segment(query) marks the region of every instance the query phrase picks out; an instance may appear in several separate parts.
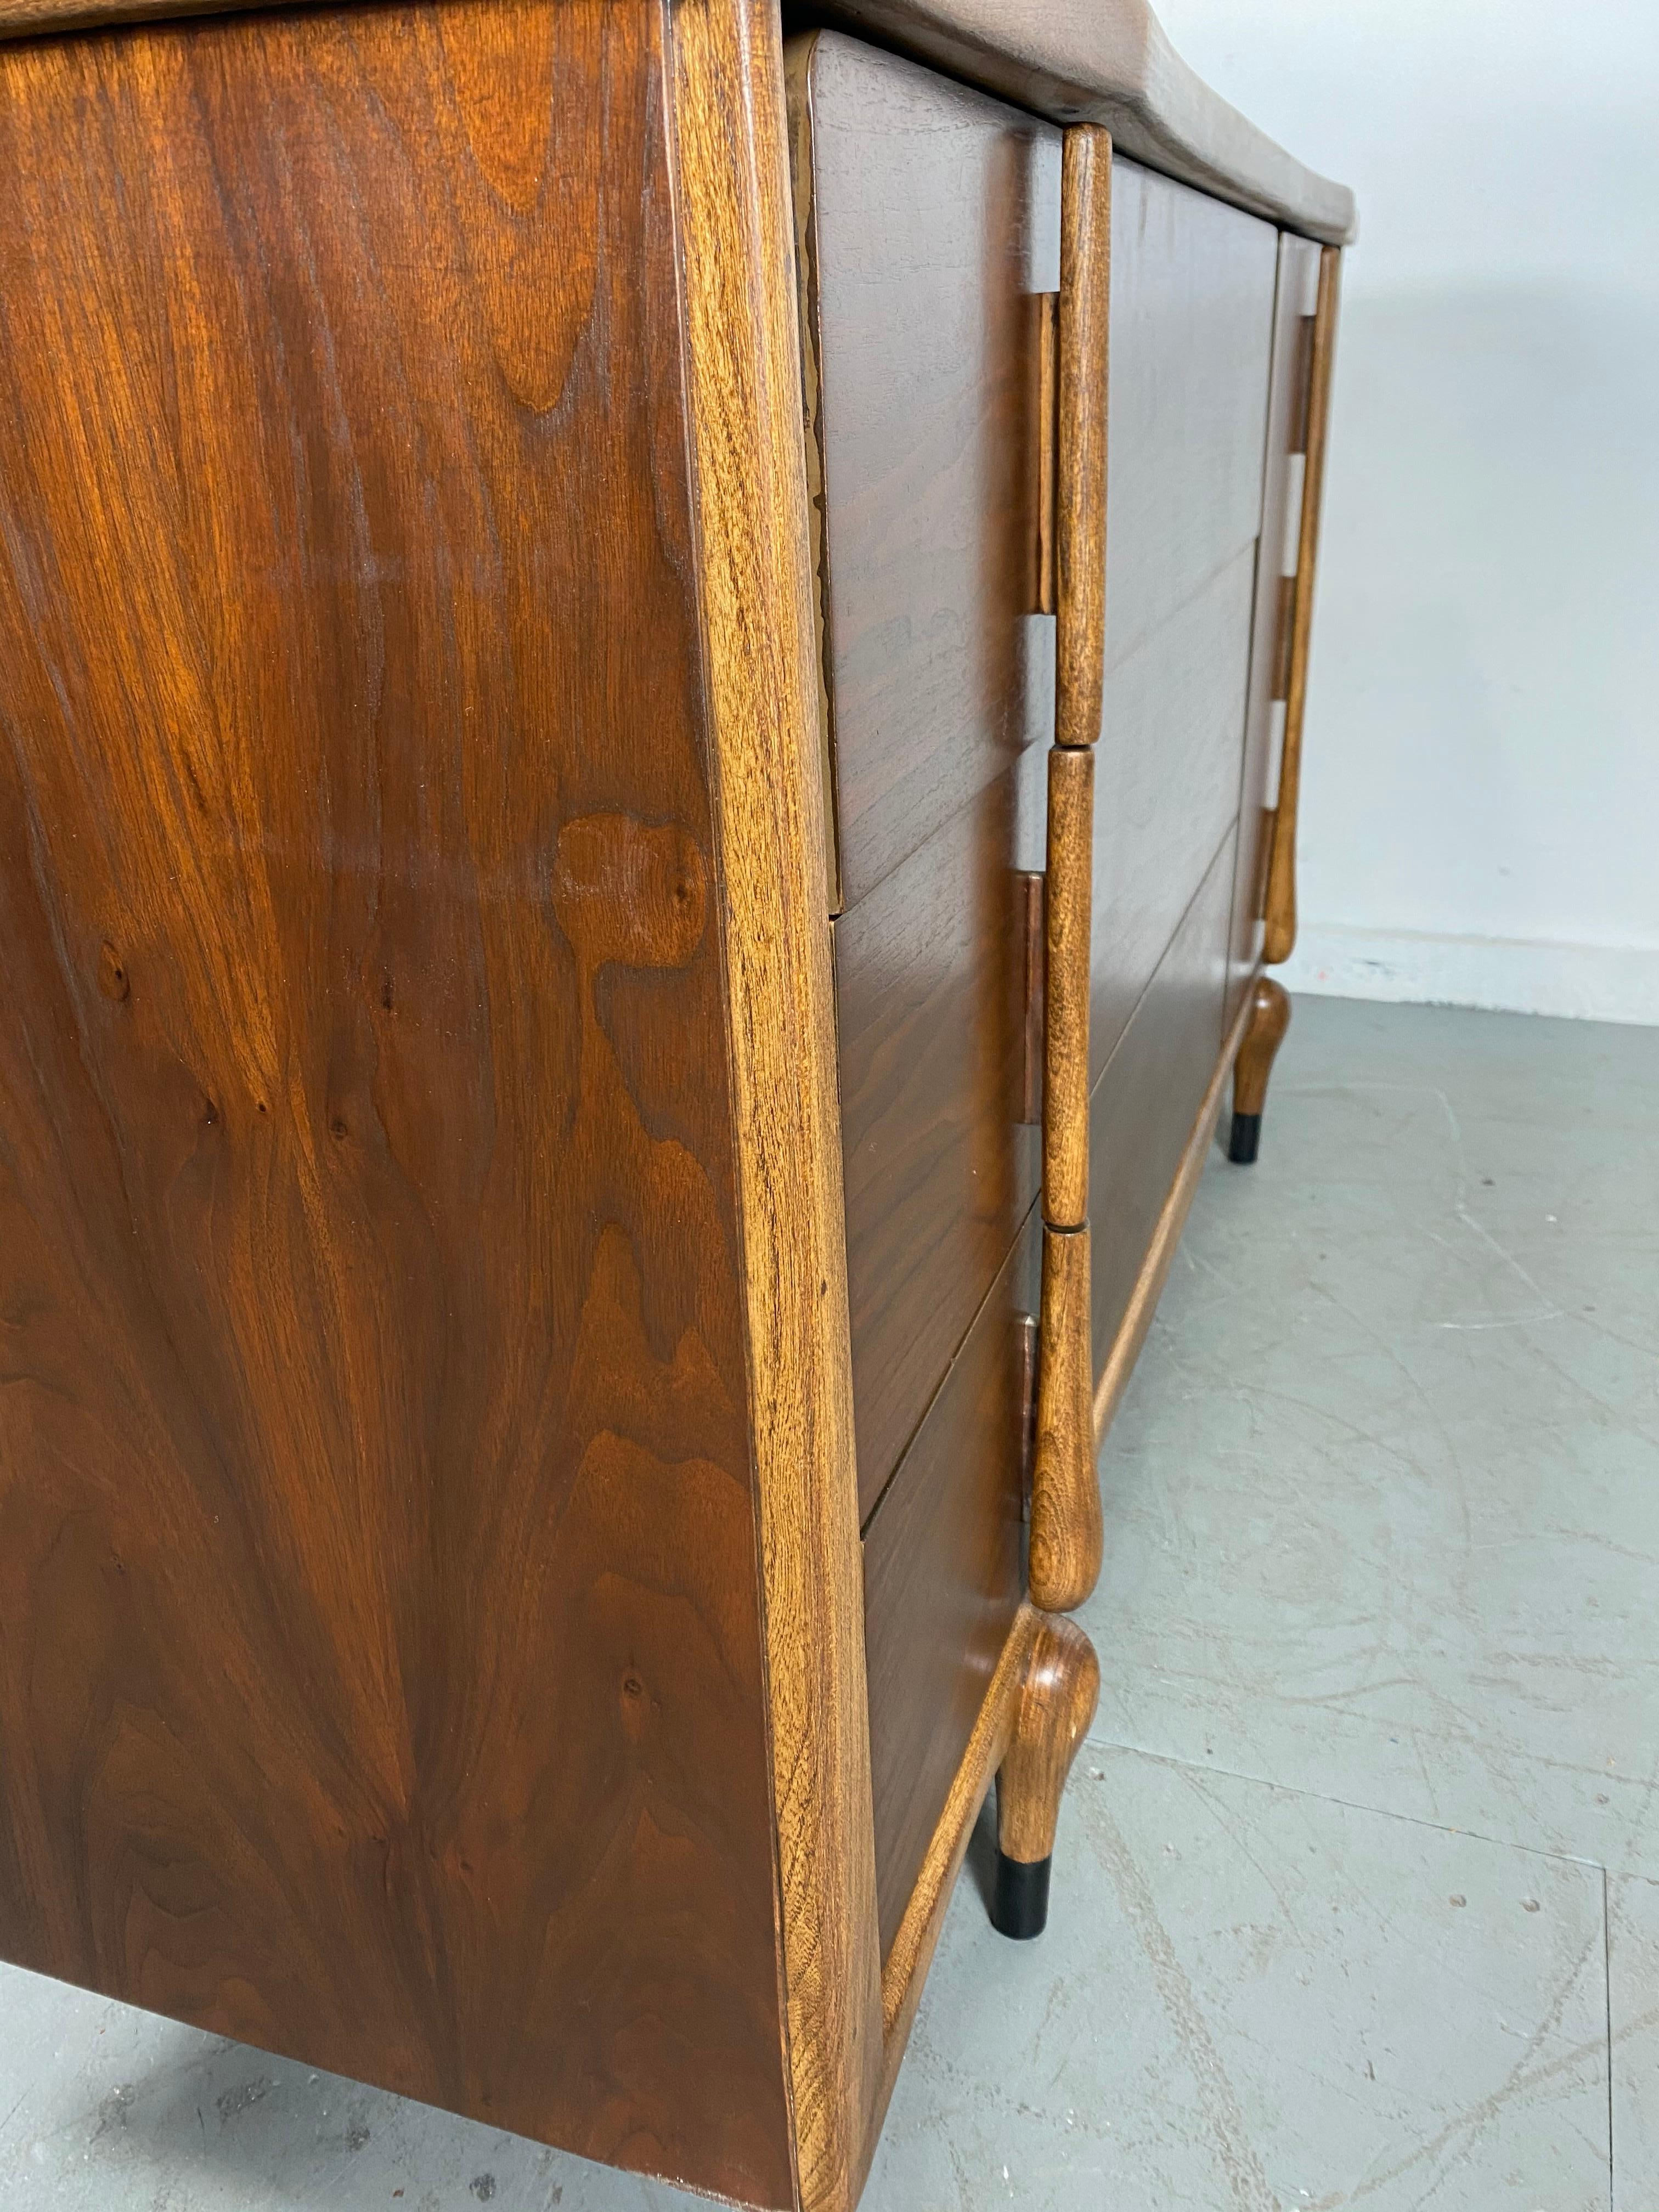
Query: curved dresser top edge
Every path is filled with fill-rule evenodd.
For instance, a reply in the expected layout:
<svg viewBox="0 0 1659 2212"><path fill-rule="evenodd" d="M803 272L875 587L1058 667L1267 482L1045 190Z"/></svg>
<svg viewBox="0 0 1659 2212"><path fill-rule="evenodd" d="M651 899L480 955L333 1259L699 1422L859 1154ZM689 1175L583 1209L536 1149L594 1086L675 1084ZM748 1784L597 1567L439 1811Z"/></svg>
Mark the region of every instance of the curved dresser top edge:
<svg viewBox="0 0 1659 2212"><path fill-rule="evenodd" d="M1343 246L1356 235L1355 203L1351 190L1305 167L1207 86L1178 56L1146 0L808 0L811 18L868 34L892 48L1061 125L1090 120L1109 128L1118 150L1135 161L1322 242Z"/></svg>
<svg viewBox="0 0 1659 2212"><path fill-rule="evenodd" d="M1355 204L1350 190L1306 168L1211 89L1176 54L1146 0L818 0L811 15L860 32L1060 124L1091 120L1105 125L1123 154L1217 197L1326 243L1346 244L1355 236ZM240 10L260 0L0 0L0 40Z"/></svg>

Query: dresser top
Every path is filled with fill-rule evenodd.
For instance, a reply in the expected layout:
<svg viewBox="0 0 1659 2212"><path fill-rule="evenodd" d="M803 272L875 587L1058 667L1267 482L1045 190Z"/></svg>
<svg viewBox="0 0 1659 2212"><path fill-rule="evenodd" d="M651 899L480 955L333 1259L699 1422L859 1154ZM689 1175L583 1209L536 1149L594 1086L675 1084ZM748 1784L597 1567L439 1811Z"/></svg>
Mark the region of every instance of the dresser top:
<svg viewBox="0 0 1659 2212"><path fill-rule="evenodd" d="M1306 168L1212 90L1180 59L1145 0L820 0L814 11L1060 123L1093 121L1106 126L1124 155L1316 239L1342 244L1353 236L1356 212L1351 191Z"/></svg>
<svg viewBox="0 0 1659 2212"><path fill-rule="evenodd" d="M817 0L812 14L841 22L1060 124L1086 120L1104 125L1124 155L1322 241L1345 242L1354 234L1354 203L1349 190L1304 167L1207 87L1176 55L1146 0ZM249 0L0 0L0 40L116 21L184 16L240 8Z"/></svg>

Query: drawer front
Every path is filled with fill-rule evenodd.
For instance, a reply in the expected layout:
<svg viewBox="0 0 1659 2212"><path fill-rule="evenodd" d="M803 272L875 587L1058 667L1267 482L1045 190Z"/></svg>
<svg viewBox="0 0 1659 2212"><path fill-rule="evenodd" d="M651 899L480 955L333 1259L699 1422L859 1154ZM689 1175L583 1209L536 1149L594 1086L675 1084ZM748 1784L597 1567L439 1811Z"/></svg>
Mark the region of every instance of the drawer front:
<svg viewBox="0 0 1659 2212"><path fill-rule="evenodd" d="M1021 1471L1024 1352L1021 1316L1036 1313L1040 1267L1040 1224L1033 1209L864 1540L866 1618L878 1914L884 1957L901 1920L1024 1588Z"/></svg>
<svg viewBox="0 0 1659 2212"><path fill-rule="evenodd" d="M835 927L854 1384L861 1516L872 1510L978 1310L1036 1193L1040 1174L1040 1133L1019 1123L1024 1073L1024 940L1019 880L1012 871L1017 780L1009 771L956 816Z"/></svg>
<svg viewBox="0 0 1659 2212"><path fill-rule="evenodd" d="M1096 761L1091 1031L1091 1072L1097 1078L1110 1057L1237 813L1255 583L1255 549L1247 545L1109 675Z"/></svg>
<svg viewBox="0 0 1659 2212"><path fill-rule="evenodd" d="M819 580L843 906L853 906L1052 726L1053 622L1026 611L1034 605L1036 324L1030 295L1058 285L1058 131L858 40L824 32L791 44L809 378L817 364L813 459L822 470Z"/></svg>
<svg viewBox="0 0 1659 2212"><path fill-rule="evenodd" d="M1261 957L1272 812L1285 712L1282 702L1275 701L1280 636L1280 579L1294 573L1303 465L1289 450L1300 439L1309 355L1302 337L1304 318L1312 318L1316 300L1320 249L1310 240L1281 234L1268 416L1261 531L1258 541L1255 608L1246 714L1239 839L1228 994L1229 1021Z"/></svg>
<svg viewBox="0 0 1659 2212"><path fill-rule="evenodd" d="M1256 540L1261 516L1264 444L1279 238L1273 227L1125 161L1114 162L1110 359L1107 665L1124 662L1210 579Z"/></svg>
<svg viewBox="0 0 1659 2212"><path fill-rule="evenodd" d="M1206 875L1094 1093L1091 1108L1091 1204L1094 1367L1099 1374L1122 1322L1151 1239L1220 1050L1236 838L1230 833Z"/></svg>

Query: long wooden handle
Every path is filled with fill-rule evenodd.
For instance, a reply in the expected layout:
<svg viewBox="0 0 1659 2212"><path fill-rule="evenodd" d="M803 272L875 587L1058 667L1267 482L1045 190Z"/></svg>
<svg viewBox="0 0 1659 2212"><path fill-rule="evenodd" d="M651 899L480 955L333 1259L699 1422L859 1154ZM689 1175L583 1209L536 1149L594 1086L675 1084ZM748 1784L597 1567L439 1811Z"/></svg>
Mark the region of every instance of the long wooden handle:
<svg viewBox="0 0 1659 2212"><path fill-rule="evenodd" d="M1273 821L1265 908L1264 962L1272 964L1289 959L1297 934L1296 848L1302 742L1340 280L1340 249L1328 246L1322 250L1309 376L1304 468L1298 546L1291 621L1286 706L1278 797Z"/></svg>
<svg viewBox="0 0 1659 2212"><path fill-rule="evenodd" d="M1103 1529L1093 1448L1088 1120L1094 744L1099 732L1103 692L1112 140L1097 125L1070 127L1063 138L1056 487L1056 728L1048 774L1042 1186L1044 1237L1036 1419L1030 1517L1030 1588L1033 1602L1048 1612L1067 1612L1089 1595L1100 1573Z"/></svg>

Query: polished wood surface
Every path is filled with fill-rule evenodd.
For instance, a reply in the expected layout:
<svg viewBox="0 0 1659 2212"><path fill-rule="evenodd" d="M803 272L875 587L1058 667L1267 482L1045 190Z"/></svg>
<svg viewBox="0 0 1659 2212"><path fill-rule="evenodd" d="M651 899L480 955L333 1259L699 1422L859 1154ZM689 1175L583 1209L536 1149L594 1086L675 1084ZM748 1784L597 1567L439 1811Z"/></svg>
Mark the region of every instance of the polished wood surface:
<svg viewBox="0 0 1659 2212"><path fill-rule="evenodd" d="M1089 1074L1095 747L1100 731L1104 672L1113 165L1110 139L1095 125L1068 129L1062 147L1061 288L1059 299L1055 490L1056 692L1055 741L1048 760L1042 1199L1044 1238L1035 1443L1032 1461L1029 1585L1038 1607L1063 1611L1081 1603L1093 1588L1101 1565L1102 1523L1090 1418Z"/></svg>
<svg viewBox="0 0 1659 2212"><path fill-rule="evenodd" d="M773 1752L827 1805L778 1839L786 1874L860 1810L818 1738L861 1717L856 1607L812 1586L824 1557L855 1556L848 1434L833 1419L836 1186L826 946L788 945L817 1012L775 1012L734 1162L724 991L748 1007L747 933L799 895L814 817L739 848L733 814L794 807L805 714L782 663L734 707L733 593L763 586L787 623L791 566L746 575L718 551L775 531L738 396L696 386L713 726L723 783L749 761L750 790L711 814L659 10L471 4L276 14L0 51L0 485L6 744L0 750L0 1211L7 1389L0 1396L0 1949L21 1963L514 2130L769 2205L793 2199L776 1954ZM681 188L717 198L731 163L712 108L725 60L682 52ZM687 265L694 341L742 385L762 348L711 340L745 273L730 242ZM782 1463L794 1510L836 1524L795 1565L796 1620L771 1542ZM767 397L776 467L799 438L793 331L782 330ZM750 1217L773 1176L817 1206L769 1241ZM857 1999L856 1957L828 1952L833 2001ZM765 1651L757 1511L768 1532ZM759 891L784 845L795 874Z"/></svg>
<svg viewBox="0 0 1659 2212"><path fill-rule="evenodd" d="M767 1705L778 1879L778 1965L786 2012L795 2184L802 2212L851 2212L871 2154L883 2055L876 1885L830 929L823 897L827 830L811 584L787 118L779 19L765 0L675 13L674 142L698 535L732 1074L750 1434L758 1496ZM637 651L638 610L611 631L618 655ZM738 2091L730 2079L713 2100L727 2111Z"/></svg>
<svg viewBox="0 0 1659 2212"><path fill-rule="evenodd" d="M1257 546L1243 771L1239 792L1240 838L1237 866L1228 994L1229 1021L1248 993L1262 957L1278 741L1282 735L1293 628L1295 546L1300 507L1291 505L1301 471L1295 457L1305 441L1312 322L1320 250L1308 240L1285 234L1280 240L1267 418L1261 526Z"/></svg>
<svg viewBox="0 0 1659 2212"><path fill-rule="evenodd" d="M1155 166L1316 236L1344 241L1353 234L1353 203L1348 190L1306 170L1204 85L1172 51L1145 0L1112 0L1106 9L1078 9L1054 0L1012 11L994 0L839 0L833 12L855 25L874 28L884 44L913 52L956 76L1061 123L1087 118L1117 132L1125 146ZM221 12L250 3L248 0L0 0L0 39L106 23Z"/></svg>
<svg viewBox="0 0 1659 2212"><path fill-rule="evenodd" d="M1096 751L1093 922L1090 1043L1091 1075L1097 1081L1237 810L1255 555L1249 547L1237 555L1108 677L1101 739Z"/></svg>
<svg viewBox="0 0 1659 2212"><path fill-rule="evenodd" d="M823 601L843 902L852 908L1052 726L1052 627L1030 613L1037 365L1030 294L1053 289L1058 276L1059 135L1046 126L852 39L816 35L804 64L792 48L798 117L805 100L811 184L809 360L816 358L817 388L810 408L823 489Z"/></svg>
<svg viewBox="0 0 1659 2212"><path fill-rule="evenodd" d="M1097 1376L1106 1364L1121 1327L1200 1103L1205 1096L1220 1047L1231 908L1234 838L1230 835L1218 853L1092 1097L1091 1218L1093 1231L1093 1355Z"/></svg>
<svg viewBox="0 0 1659 2212"><path fill-rule="evenodd" d="M1109 670L1125 659L1221 569L1256 541L1261 522L1263 450L1278 247L1272 227L1121 158L1114 164L1107 656Z"/></svg>
<svg viewBox="0 0 1659 2212"><path fill-rule="evenodd" d="M1068 750L1056 745L1048 755L1048 847L1045 897L1044 1085L1042 1104L1042 1188L1044 1219L1053 1227L1073 1231L1085 1224L1088 1216L1088 1113L1095 757L1091 748Z"/></svg>
<svg viewBox="0 0 1659 2212"><path fill-rule="evenodd" d="M1291 1003L1285 988L1273 978L1264 975L1257 976L1249 1000L1249 1016L1234 1068L1234 1113L1259 1116L1263 1110L1273 1065L1290 1024Z"/></svg>
<svg viewBox="0 0 1659 2212"><path fill-rule="evenodd" d="M1004 1856L1027 1864L1049 1858L1053 1851L1060 1798L1074 1759L1096 1712L1101 1672L1092 1644L1075 1623L1061 1619L1044 1619L1034 1631L1025 1663L1019 1698L997 1780L998 1844Z"/></svg>
<svg viewBox="0 0 1659 2212"><path fill-rule="evenodd" d="M1008 1252L1038 1188L1040 1139L1026 1121L1030 879L1013 871L1016 790L1012 770L981 793L835 926L853 1372L861 1516L873 1510Z"/></svg>
<svg viewBox="0 0 1659 2212"><path fill-rule="evenodd" d="M1321 252L1317 302L1309 372L1307 432L1287 695L1266 902L1264 957L1270 964L1286 961L1294 947L1297 929L1296 848L1302 745L1340 287L1340 252L1328 246Z"/></svg>
<svg viewBox="0 0 1659 2212"><path fill-rule="evenodd" d="M902 1918L1024 1589L1021 1523L1025 1316L1036 1310L1041 1227L1034 1209L865 1536L866 1616L878 1899L884 1954Z"/></svg>
<svg viewBox="0 0 1659 2212"><path fill-rule="evenodd" d="M1091 1412L1091 1234L1088 1223L1071 1231L1044 1226L1042 1301L1038 1329L1038 1389L1031 1490L1028 1588L1046 1609L1068 1611L1085 1601L1097 1581L1103 1558L1103 1520L1094 1462Z"/></svg>
<svg viewBox="0 0 1659 2212"><path fill-rule="evenodd" d="M1066 131L1062 143L1060 275L1057 315L1055 544L1056 672L1054 743L1060 749L1087 748L1098 738L1103 691L1106 604L1107 424L1109 384L1113 162L1111 137L1096 126L1080 125Z"/></svg>

